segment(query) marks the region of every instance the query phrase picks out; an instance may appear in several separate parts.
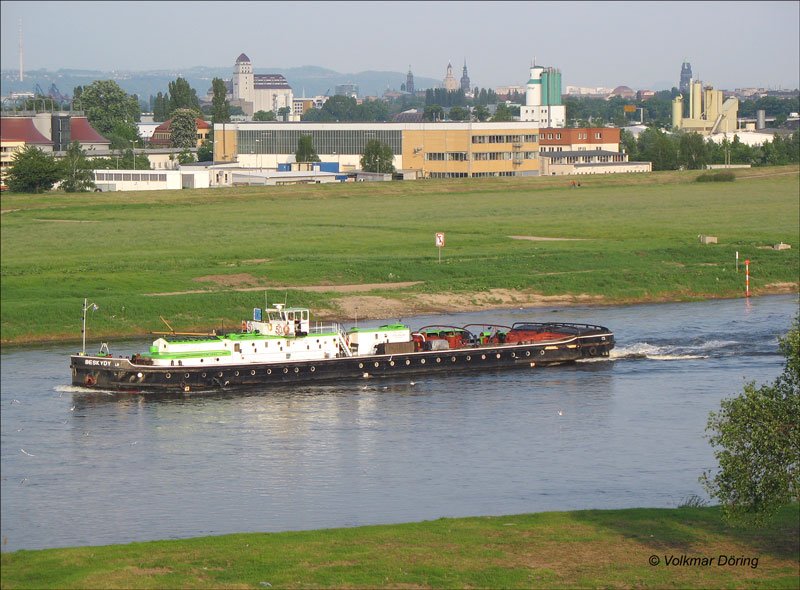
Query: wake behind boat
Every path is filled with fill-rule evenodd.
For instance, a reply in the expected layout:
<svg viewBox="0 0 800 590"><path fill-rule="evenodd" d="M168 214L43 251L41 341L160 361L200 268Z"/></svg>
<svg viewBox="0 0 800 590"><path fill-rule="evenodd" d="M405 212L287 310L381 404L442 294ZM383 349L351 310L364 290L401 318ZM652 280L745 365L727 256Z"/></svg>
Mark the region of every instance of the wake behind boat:
<svg viewBox="0 0 800 590"><path fill-rule="evenodd" d="M98 354L88 356L84 351L71 356L72 384L83 387L138 392L188 392L263 386L293 383L359 379L443 372L463 372L488 369L529 368L573 362L583 358L606 357L614 346L614 335L608 328L589 324L520 322L511 325L426 326L415 331L400 323L371 328L344 329L340 323L311 323L309 309L277 304L265 310L254 309L253 319L242 321L240 330L217 333L190 334L174 332L160 333L147 353L135 354L129 358L112 356L105 343Z"/></svg>

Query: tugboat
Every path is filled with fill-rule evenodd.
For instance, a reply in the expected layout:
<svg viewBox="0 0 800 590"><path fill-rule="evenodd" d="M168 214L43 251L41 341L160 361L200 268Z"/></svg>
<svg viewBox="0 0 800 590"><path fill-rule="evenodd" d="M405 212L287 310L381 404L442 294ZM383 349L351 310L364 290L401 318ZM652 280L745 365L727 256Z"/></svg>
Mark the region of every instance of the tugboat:
<svg viewBox="0 0 800 590"><path fill-rule="evenodd" d="M238 331L198 333L161 332L146 353L135 354L128 358L112 355L105 344L95 356L85 354L85 323L84 328L84 350L71 356L72 385L95 389L136 392L191 392L337 380L351 380L442 372L462 372L491 369L531 368L573 362L584 358L607 357L614 346L614 335L608 328L590 324L522 322L507 326L470 324L465 326L426 326L415 331L401 323L345 330L340 323L311 323L309 309L276 304L263 311L255 307L252 320L243 320Z"/></svg>

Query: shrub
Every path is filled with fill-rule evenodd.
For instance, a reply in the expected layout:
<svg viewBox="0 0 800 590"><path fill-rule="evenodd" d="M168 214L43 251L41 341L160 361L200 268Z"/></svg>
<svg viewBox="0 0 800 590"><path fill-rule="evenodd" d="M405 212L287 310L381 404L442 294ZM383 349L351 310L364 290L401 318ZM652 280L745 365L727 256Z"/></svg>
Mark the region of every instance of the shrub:
<svg viewBox="0 0 800 590"><path fill-rule="evenodd" d="M731 182L735 180L735 173L728 171L720 171L722 172L710 173L702 174L696 178L696 182Z"/></svg>

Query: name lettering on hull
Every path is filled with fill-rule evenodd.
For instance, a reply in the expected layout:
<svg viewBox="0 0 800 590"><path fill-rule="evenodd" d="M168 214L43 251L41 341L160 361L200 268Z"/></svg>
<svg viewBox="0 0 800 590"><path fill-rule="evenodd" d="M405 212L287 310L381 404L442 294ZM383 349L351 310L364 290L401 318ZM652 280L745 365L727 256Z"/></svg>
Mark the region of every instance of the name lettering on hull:
<svg viewBox="0 0 800 590"><path fill-rule="evenodd" d="M85 365L96 366L111 366L111 361L106 360L102 360L86 359L85 361Z"/></svg>

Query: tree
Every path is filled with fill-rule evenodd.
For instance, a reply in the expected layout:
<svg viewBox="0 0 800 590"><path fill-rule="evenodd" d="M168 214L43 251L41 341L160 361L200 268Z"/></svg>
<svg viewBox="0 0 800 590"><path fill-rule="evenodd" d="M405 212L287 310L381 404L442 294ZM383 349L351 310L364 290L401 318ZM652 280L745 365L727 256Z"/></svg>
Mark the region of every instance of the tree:
<svg viewBox="0 0 800 590"><path fill-rule="evenodd" d="M276 117L275 112L271 110L267 111L260 110L254 113L253 118L254 121L264 121L262 122L271 121L276 121Z"/></svg>
<svg viewBox="0 0 800 590"><path fill-rule="evenodd" d="M363 170L369 172L388 173L392 173L396 170L393 165L393 153L389 145L376 139L373 139L368 141L361 156L360 162Z"/></svg>
<svg viewBox="0 0 800 590"><path fill-rule="evenodd" d="M488 109L485 105L480 104L474 108L473 114L479 122L483 122L487 120L490 116Z"/></svg>
<svg viewBox="0 0 800 590"><path fill-rule="evenodd" d="M295 162L319 162L320 159L313 145L313 138L309 135L304 135L299 138L297 150L295 153Z"/></svg>
<svg viewBox="0 0 800 590"><path fill-rule="evenodd" d="M357 103L355 98L348 96L340 96L339 95L328 98L321 108L323 112L330 115L334 121L350 121L355 120L355 114Z"/></svg>
<svg viewBox="0 0 800 590"><path fill-rule="evenodd" d="M722 400L720 412L710 412L706 430L711 432L710 441L720 469L714 476L704 473L701 480L711 496L720 500L726 517L734 521L751 521L760 524L780 507L797 500L800 493L800 316L797 316L788 334L780 343L780 348L786 359L784 370L772 385L755 386L754 381L744 386L744 392L736 398Z"/></svg>
<svg viewBox="0 0 800 590"><path fill-rule="evenodd" d="M197 151L197 162L205 162L209 161L213 162L213 131L204 142L200 146Z"/></svg>
<svg viewBox="0 0 800 590"><path fill-rule="evenodd" d="M620 133L620 146L628 156L629 161L633 162L635 161L639 161L639 157L637 141L636 139L630 131L622 129Z"/></svg>
<svg viewBox="0 0 800 590"><path fill-rule="evenodd" d="M227 88L224 81L219 78L212 79L212 90L213 94L212 101L212 123L225 123L230 121L230 105L226 98L227 92Z"/></svg>
<svg viewBox="0 0 800 590"><path fill-rule="evenodd" d="M329 114L321 109L311 108L305 112L302 116L302 121L309 122L331 122L336 120Z"/></svg>
<svg viewBox="0 0 800 590"><path fill-rule="evenodd" d="M132 148L125 150L119 150L118 155L114 155L110 157L98 158L93 158L89 161L91 169L96 170L112 170L123 169L128 170L132 169L139 170L147 170L151 168L151 164L147 155L142 153L136 154L134 163L134 156Z"/></svg>
<svg viewBox="0 0 800 590"><path fill-rule="evenodd" d="M684 168L690 170L703 169L708 162L708 156L706 144L704 138L695 131L690 133L682 133L679 135L678 152L678 164Z"/></svg>
<svg viewBox="0 0 800 590"><path fill-rule="evenodd" d="M45 154L40 148L29 145L14 154L7 177L8 189L15 192L39 193L49 190L62 178L62 168L51 154Z"/></svg>
<svg viewBox="0 0 800 590"><path fill-rule="evenodd" d="M195 162L195 156L187 149L189 148L185 148L178 154L178 161L181 165Z"/></svg>
<svg viewBox="0 0 800 590"><path fill-rule="evenodd" d="M167 117L171 118L174 113L179 109L193 109L199 112L200 110L199 100L195 91L184 78L179 77L173 82L169 82L168 86L169 92Z"/></svg>
<svg viewBox="0 0 800 590"><path fill-rule="evenodd" d="M127 124L123 122L116 122L112 130L108 135L110 142L110 149L124 149L128 147L134 142L140 141L141 139L138 134L138 128L135 126Z"/></svg>
<svg viewBox="0 0 800 590"><path fill-rule="evenodd" d="M156 122L162 122L167 119L168 103L168 97L161 93L159 91L153 102L153 120Z"/></svg>
<svg viewBox="0 0 800 590"><path fill-rule="evenodd" d="M495 115L492 119L493 122L501 122L512 121L513 117L511 109L504 103L497 104Z"/></svg>
<svg viewBox="0 0 800 590"><path fill-rule="evenodd" d="M389 107L387 103L381 100L370 100L364 101L361 105L357 105L354 113L356 121L376 122L381 121L386 121L389 116Z"/></svg>
<svg viewBox="0 0 800 590"><path fill-rule="evenodd" d="M470 117L469 109L463 107L457 106L453 106L450 110L448 114L448 118L453 121L461 121L468 120Z"/></svg>
<svg viewBox="0 0 800 590"><path fill-rule="evenodd" d="M639 157L644 161L652 161L653 171L673 170L677 169L677 142L662 131L654 127L650 127L642 132L638 137L637 142L639 150Z"/></svg>
<svg viewBox="0 0 800 590"><path fill-rule="evenodd" d="M66 192L86 192L95 188L92 164L87 158L86 154L77 141L73 141L68 147L62 163L63 178L61 186Z"/></svg>
<svg viewBox="0 0 800 590"><path fill-rule="evenodd" d="M83 88L78 106L85 112L89 121L96 130L111 141L114 148L115 137L138 137L138 130L135 124L140 118L140 106L136 98L127 94L113 80L98 80Z"/></svg>
<svg viewBox="0 0 800 590"><path fill-rule="evenodd" d="M173 147L184 148L194 148L197 144L197 124L196 119L200 113L191 109L178 109L173 114L170 126Z"/></svg>
<svg viewBox="0 0 800 590"><path fill-rule="evenodd" d="M423 113L423 120L428 121L441 121L444 117L444 110L442 106L433 104L431 105L425 106Z"/></svg>
<svg viewBox="0 0 800 590"><path fill-rule="evenodd" d="M291 108L289 107L282 107L278 109L277 116L280 117L282 121L287 121L288 117L291 112Z"/></svg>

